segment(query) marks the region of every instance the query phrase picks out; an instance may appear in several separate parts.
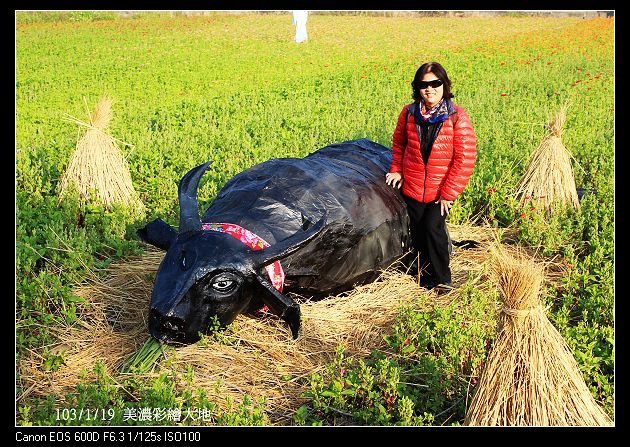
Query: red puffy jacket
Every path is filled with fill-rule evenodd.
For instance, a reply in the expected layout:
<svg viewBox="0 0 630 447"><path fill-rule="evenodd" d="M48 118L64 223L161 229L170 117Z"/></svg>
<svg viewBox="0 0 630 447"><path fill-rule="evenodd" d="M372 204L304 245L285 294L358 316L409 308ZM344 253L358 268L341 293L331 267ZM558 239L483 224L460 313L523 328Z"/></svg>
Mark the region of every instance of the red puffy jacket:
<svg viewBox="0 0 630 447"><path fill-rule="evenodd" d="M476 137L470 119L465 111L455 104L456 113L448 116L434 142L427 165L422 159L420 142L413 114L407 112L410 105L404 107L399 116L393 136L392 153L392 160L389 173L401 172L403 178L402 187L402 193L422 203L434 202L441 197L447 200L454 200L462 193L472 174L476 159Z"/></svg>

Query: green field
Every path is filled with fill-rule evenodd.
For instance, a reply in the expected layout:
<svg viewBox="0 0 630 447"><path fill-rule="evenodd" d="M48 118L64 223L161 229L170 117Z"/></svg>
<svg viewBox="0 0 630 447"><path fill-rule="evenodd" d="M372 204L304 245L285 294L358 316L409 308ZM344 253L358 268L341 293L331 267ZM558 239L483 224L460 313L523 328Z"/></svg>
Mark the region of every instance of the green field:
<svg viewBox="0 0 630 447"><path fill-rule="evenodd" d="M294 44L290 14L181 16L149 14L123 19L112 14L76 13L52 20L16 13L16 363L35 351L45 372L57 370L65 359L48 348L55 343L55 331L80 324L83 302L73 294L73 286L86 279L88 269L98 269L143 251L134 231L156 217L178 226L177 183L190 168L212 159L199 191L200 207L205 208L228 179L244 169L274 157L301 157L328 144L365 137L389 147L400 108L411 101L410 83L419 64L433 60L443 63L453 83L454 100L470 114L478 139L478 159L472 179L452 210L449 223L473 222L517 229L518 242L571 266L560 287L546 291L547 314L574 351L575 358L594 397L614 420L614 19L514 17L399 17L311 15L308 24L309 42ZM403 356L368 360L361 367L342 357L331 365L329 376L308 378L314 390L327 390L296 411L292 424L334 424L334 414L325 409L332 406L348 414L356 424L463 424L466 389L454 379L419 391L403 384L423 380L414 366L431 355L407 349ZM135 186L147 211L108 210L70 200L58 204L57 185L77 142L78 126L63 118L69 115L83 120L103 94L114 100L110 134L129 144L121 146ZM178 380L165 374L145 383L117 377L95 362L96 379L88 379L69 395L36 396L24 387L19 367L16 388L16 424L59 425L58 408L111 407L120 414L124 408L146 401L154 406L191 403L196 390L172 386ZM598 191L583 198L579 211L543 217L538 209L522 210L513 194L531 153L544 137L549 117L568 101L569 107L562 140L573 156L576 185ZM370 412L364 401L349 399L321 404L326 396L334 400L335 367L389 374L387 384L407 410ZM451 349L443 367L456 371L460 355L472 346L480 352L494 333L472 343L467 337L473 331L460 331L448 308L429 315L436 324L425 326L426 314L404 314L395 339L405 340L404 331L419 331ZM246 400L230 411L215 415L212 425L269 425L263 403ZM476 371L483 357L478 354L470 369ZM197 405L212 407L213 403L199 397ZM483 297L476 297L470 306L478 306Z"/></svg>

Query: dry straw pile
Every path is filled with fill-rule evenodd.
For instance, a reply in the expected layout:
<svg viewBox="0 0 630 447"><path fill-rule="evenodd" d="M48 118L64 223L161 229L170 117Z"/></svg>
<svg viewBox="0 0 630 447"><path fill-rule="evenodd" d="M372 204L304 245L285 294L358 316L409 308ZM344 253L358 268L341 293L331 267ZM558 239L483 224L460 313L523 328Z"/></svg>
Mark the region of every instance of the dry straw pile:
<svg viewBox="0 0 630 447"><path fill-rule="evenodd" d="M538 296L545 278L544 266L517 252L513 255L498 247L491 258L491 273L503 299L503 306L499 318L495 342L478 383L477 388L466 415L465 424L479 426L600 426L613 425L611 421L598 405L586 385L569 346L547 318Z"/></svg>
<svg viewBox="0 0 630 447"><path fill-rule="evenodd" d="M308 375L322 370L334 359L337 346L343 346L347 357L361 358L375 349L386 349L383 337L394 323L401 305L414 302L416 306L429 308L451 302L457 297L457 290L438 296L419 288L414 277L395 271L387 271L374 283L359 287L349 293L319 301L303 302L301 306L303 318L301 336L294 342L286 325L276 317L254 318L239 316L228 332L227 341L211 338L189 346L164 349L162 357L152 370L136 377L148 379L166 371L173 371L181 377L189 364L195 371L195 386L203 388L211 399L222 409L228 408L225 396L230 396L234 402L241 402L245 393L254 398L265 397L270 420L275 424L287 423L296 409L307 400L301 395L308 388ZM85 298L88 303L81 311L78 326L52 328L57 342L50 347L53 353L63 355L64 363L57 371L44 371L42 367L43 355L35 351L22 359L19 366L21 387L24 391L19 400L31 395L43 396L53 394L60 397L73 390L81 380L82 371L86 371L89 381L96 361L100 359L114 378L121 375L121 368L142 346L148 338L147 321L150 297L155 273L165 253L149 247L143 256L110 265L104 277L94 274L91 280L75 290L76 294ZM450 228L452 236L459 239L475 239L481 243L479 248L456 252L452 260L455 286L471 279L479 287L484 287L482 280L483 264L488 255L490 243L495 237L491 229L469 226L455 226Z"/></svg>
<svg viewBox="0 0 630 447"><path fill-rule="evenodd" d="M273 315L256 318L239 315L222 340L211 337L191 345L164 349L161 361L150 371L136 377L148 379L170 370L182 378L187 367L192 366L195 373L195 386L203 388L221 410L230 408L225 397L230 396L234 402L241 402L245 394L255 398L264 397L271 420L278 424L291 419L292 413L307 400L300 395L306 390L304 379L310 374L321 370L333 359L337 346L344 346L347 356L367 356L372 349L384 347L383 335L395 319L400 304L419 298L422 293L411 276L399 274L356 289L351 293L315 302L302 303L302 328L299 340L293 340L285 324ZM82 371L86 371L88 380L93 376L92 371L97 360L101 360L113 377L119 376L126 360L139 350L148 338L147 319L154 275L165 253L149 248L143 257L110 266L106 279L95 278L74 292L88 301L77 326L53 328L57 341L51 352L64 355L64 363L57 371L45 371L41 368L43 356L37 352L23 359L20 365L21 386L25 391L21 399L31 394L42 396L54 394L60 397L69 392L81 381Z"/></svg>
<svg viewBox="0 0 630 447"><path fill-rule="evenodd" d="M457 239L473 239L480 242L479 247L467 250L456 250L451 261L455 290L440 296L418 287L415 277L396 271L386 271L376 282L356 288L348 293L318 301L302 302L302 330L299 339L293 340L286 325L273 315L256 318L239 315L222 340L211 337L192 345L164 349L159 360L150 371L133 373L138 379L149 379L165 372L172 372L181 378L189 365L195 370L194 386L203 388L220 410L229 409L228 396L236 403L242 402L244 395L266 399L265 407L272 425L290 424L293 412L308 400L301 394L309 388L308 376L312 373L325 371L325 366L333 360L338 346L343 346L346 357L363 358L376 349L388 352L383 336L387 334L395 322L401 306L411 304L419 311L456 302L459 293L457 287L470 280L481 291L492 286L486 280L487 271L485 264L497 235L492 228L464 226L449 226L452 236ZM52 394L61 398L81 382L82 371L87 371L87 379L93 378L92 371L97 360L101 360L114 380L122 376L121 368L143 345L148 338L147 317L154 276L165 252L148 248L143 256L110 265L104 277L95 275L90 281L75 290L76 294L85 298L88 303L81 311L78 326L53 328L57 340L49 349L64 357L64 363L57 371L43 371L42 366L43 356L38 351L22 358L19 367L20 388L25 390L18 401L30 395L43 396ZM183 378L179 386L187 386Z"/></svg>
<svg viewBox="0 0 630 447"><path fill-rule="evenodd" d="M71 121L87 128L86 132L79 140L64 174L62 175L59 186L59 195L61 200L71 190L75 188L78 192L81 201L86 202L92 201L105 206L108 210L115 204L142 209L143 205L138 196L133 186L127 163L117 145L116 139L105 132L112 118L112 100L104 96L98 103L93 114L89 114L89 124L70 117Z"/></svg>
<svg viewBox="0 0 630 447"><path fill-rule="evenodd" d="M541 201L547 211L553 211L556 206L568 204L575 208L579 208L579 203L576 186L571 164L571 155L562 142L562 133L566 119L567 105L564 105L556 115L549 123L549 132L543 139L539 146L531 155L527 169L517 186L516 196L522 201L529 200Z"/></svg>

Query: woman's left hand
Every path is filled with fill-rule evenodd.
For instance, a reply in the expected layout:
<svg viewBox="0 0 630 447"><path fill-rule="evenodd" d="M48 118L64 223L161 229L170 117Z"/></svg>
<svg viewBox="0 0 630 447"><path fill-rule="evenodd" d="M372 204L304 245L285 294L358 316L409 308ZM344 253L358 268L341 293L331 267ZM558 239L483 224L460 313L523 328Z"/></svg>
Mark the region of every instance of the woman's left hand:
<svg viewBox="0 0 630 447"><path fill-rule="evenodd" d="M440 203L440 212L441 216L443 216L445 212L447 216L453 204L453 201L446 200L442 198L440 198L434 203Z"/></svg>

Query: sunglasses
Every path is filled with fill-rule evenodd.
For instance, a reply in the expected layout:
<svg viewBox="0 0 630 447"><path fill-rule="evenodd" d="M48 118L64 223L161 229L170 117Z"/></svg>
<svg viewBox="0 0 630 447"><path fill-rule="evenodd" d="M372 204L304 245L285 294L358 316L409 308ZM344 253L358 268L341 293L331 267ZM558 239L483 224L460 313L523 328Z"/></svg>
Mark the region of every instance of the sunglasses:
<svg viewBox="0 0 630 447"><path fill-rule="evenodd" d="M425 89L428 87L437 88L443 85L443 81L439 79L434 79L436 80L426 81L418 81L417 84L417 88L420 89Z"/></svg>

